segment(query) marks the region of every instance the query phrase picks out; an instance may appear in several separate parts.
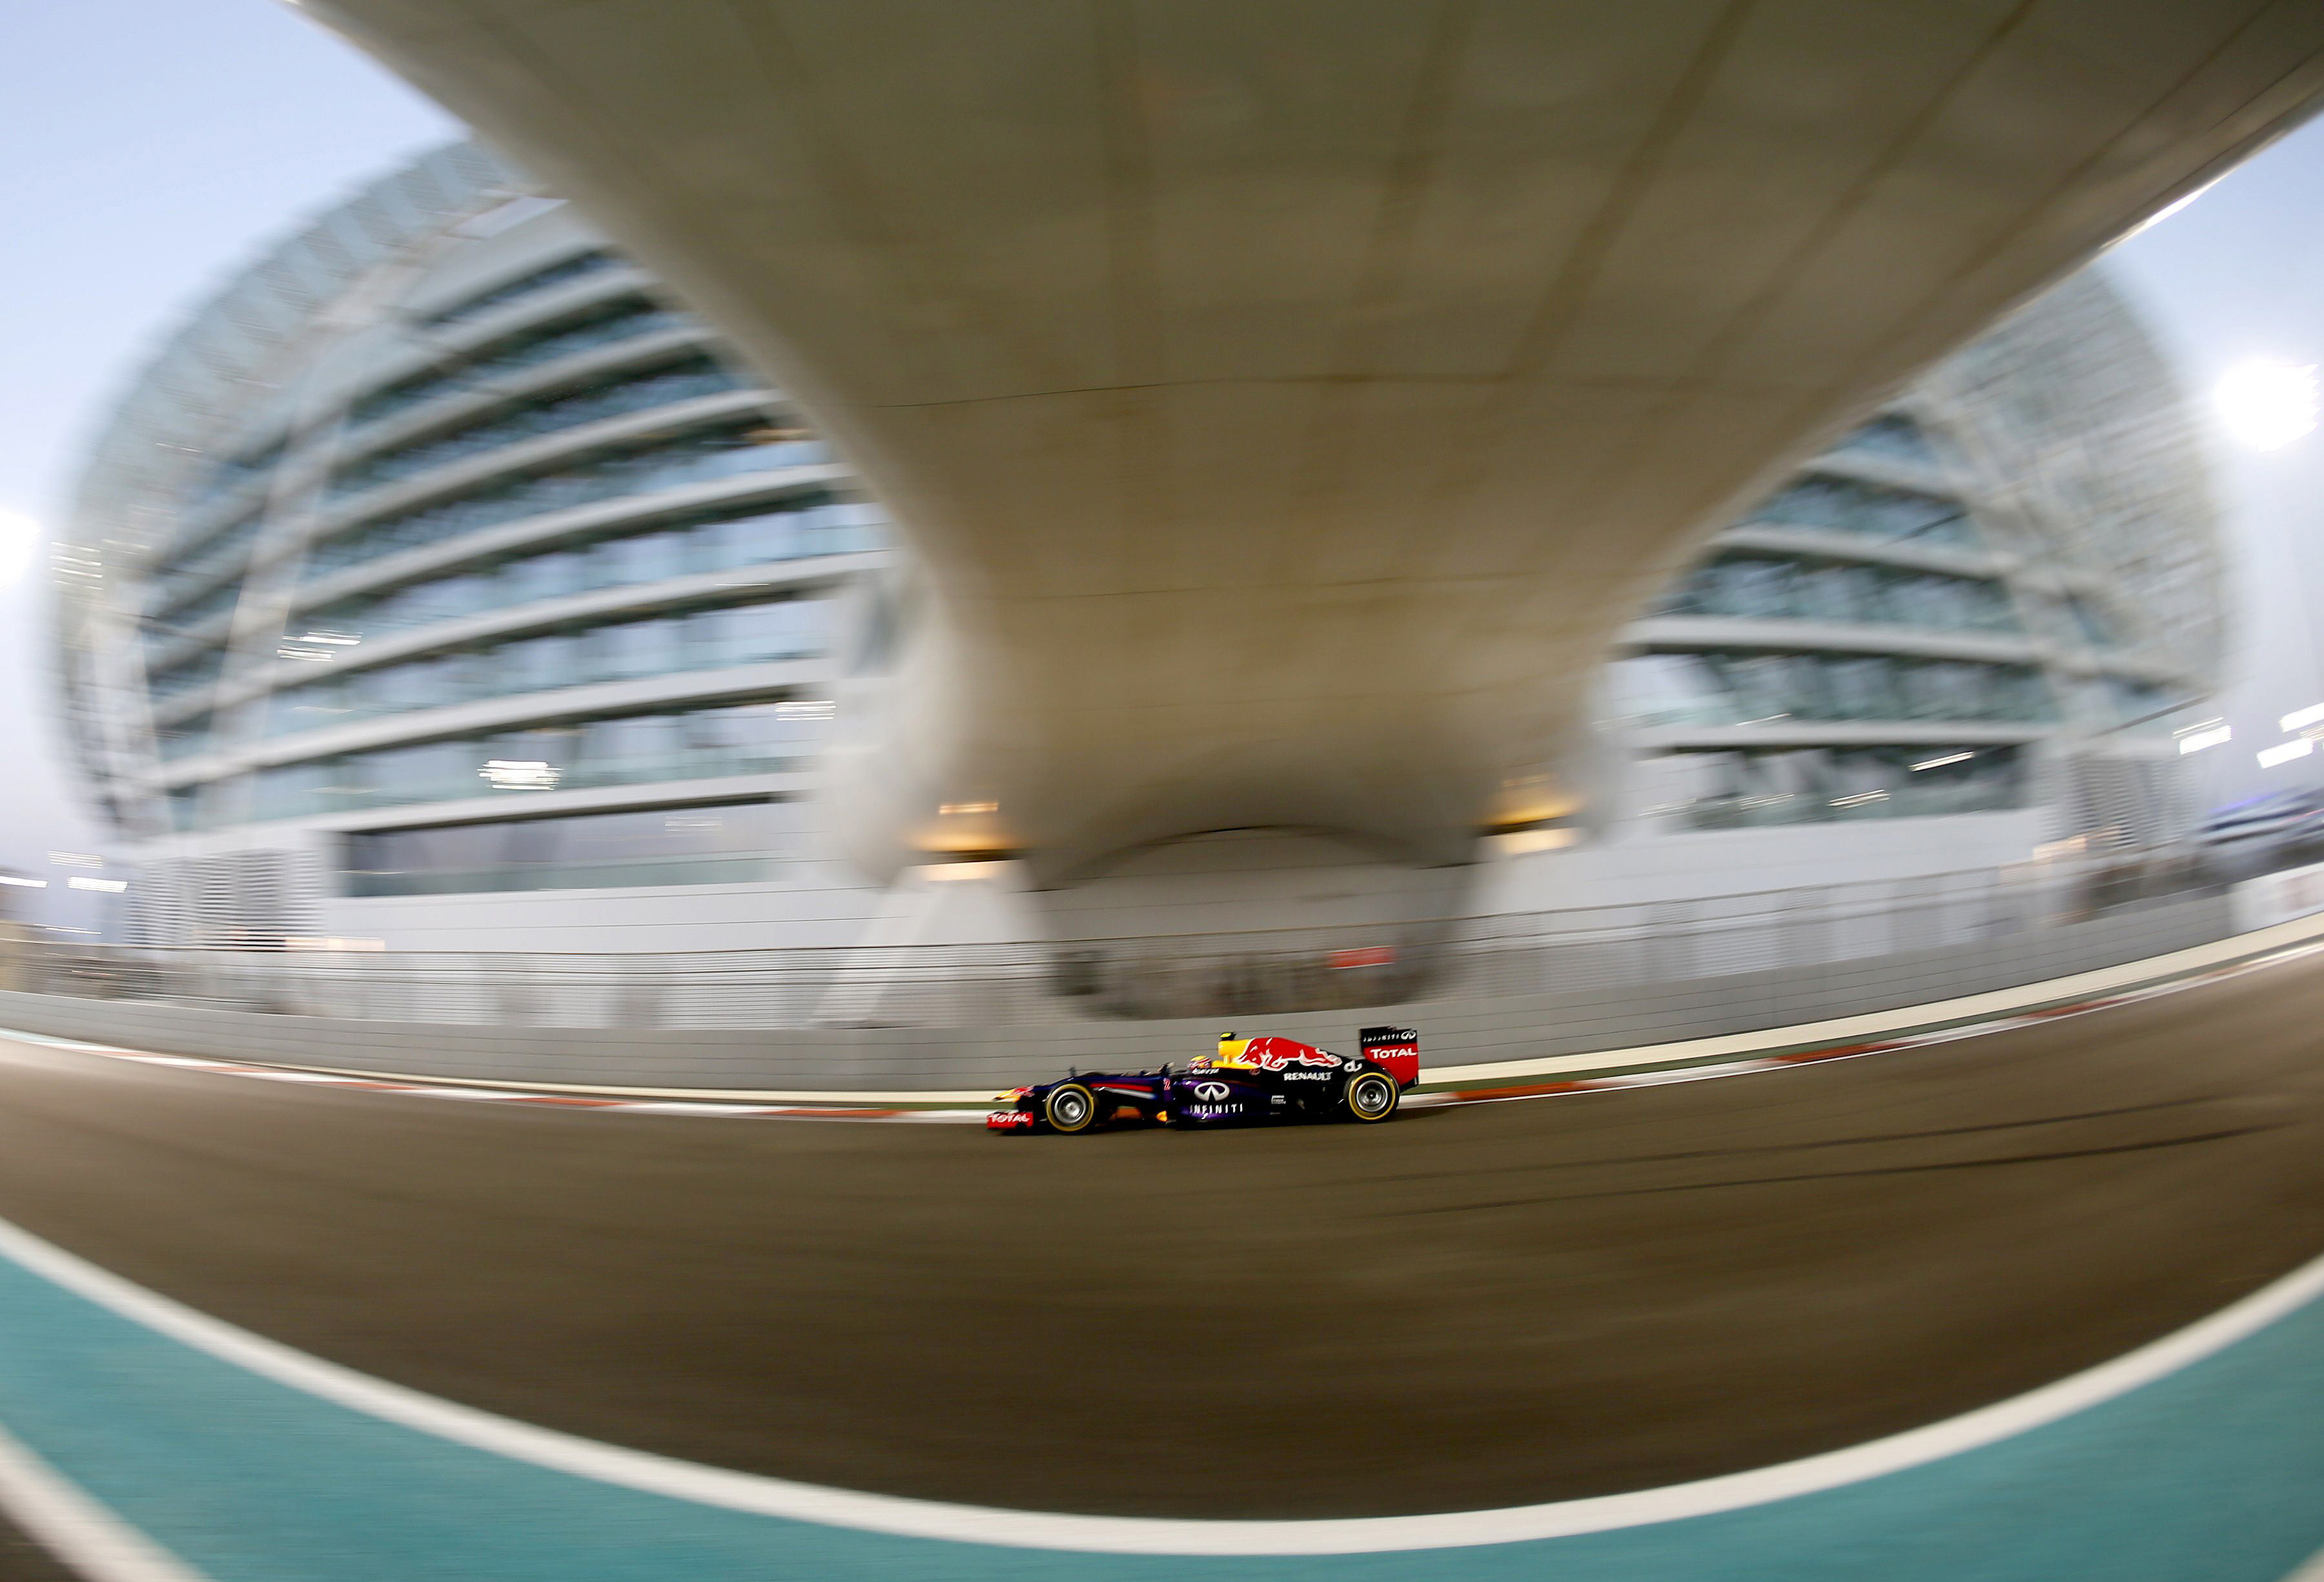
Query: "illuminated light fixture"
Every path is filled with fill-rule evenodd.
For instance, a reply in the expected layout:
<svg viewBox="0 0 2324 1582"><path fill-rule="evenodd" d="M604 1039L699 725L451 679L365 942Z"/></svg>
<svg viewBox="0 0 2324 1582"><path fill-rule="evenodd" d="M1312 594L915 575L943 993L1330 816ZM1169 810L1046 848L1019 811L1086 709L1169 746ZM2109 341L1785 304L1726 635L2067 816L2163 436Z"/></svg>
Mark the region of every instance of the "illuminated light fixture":
<svg viewBox="0 0 2324 1582"><path fill-rule="evenodd" d="M1867 804L1882 800L1886 800L1889 794L1886 790L1873 790L1831 800L1830 805L1836 808L1843 808Z"/></svg>
<svg viewBox="0 0 2324 1582"><path fill-rule="evenodd" d="M774 708L778 718L830 719L835 716L835 702L826 699L807 699L779 702Z"/></svg>
<svg viewBox="0 0 2324 1582"><path fill-rule="evenodd" d="M2286 734L2292 734L2324 722L2324 703L2298 709L2281 717L2280 727Z"/></svg>
<svg viewBox="0 0 2324 1582"><path fill-rule="evenodd" d="M327 650L297 648L286 645L278 647L276 651L277 656L283 659L313 662L329 662L337 657L334 653Z"/></svg>
<svg viewBox="0 0 2324 1582"><path fill-rule="evenodd" d="M554 789L561 777L561 769L544 761L512 761L495 760L486 762L478 772L494 789L518 791Z"/></svg>
<svg viewBox="0 0 2324 1582"><path fill-rule="evenodd" d="M336 646L358 646L363 639L359 635L327 631L311 631L292 641L300 643L315 643Z"/></svg>
<svg viewBox="0 0 2324 1582"><path fill-rule="evenodd" d="M87 867L99 867L104 865L105 859L97 855L52 850L48 855L52 864L64 866Z"/></svg>
<svg viewBox="0 0 2324 1582"><path fill-rule="evenodd" d="M996 813L999 810L999 803L994 800L941 804L938 810L940 816L957 816Z"/></svg>
<svg viewBox="0 0 2324 1582"><path fill-rule="evenodd" d="M2314 744L2310 738L2301 737L2294 740L2260 750L2255 754L2259 765L2264 768L2270 768L2312 754Z"/></svg>
<svg viewBox="0 0 2324 1582"><path fill-rule="evenodd" d="M1910 769L1915 772L1969 761L1976 755L1975 751L1963 751L1912 764Z"/></svg>
<svg viewBox="0 0 2324 1582"><path fill-rule="evenodd" d="M2312 431L2318 424L2319 402L2315 365L2299 365L2277 359L2261 358L2245 362L2229 370L2213 389L2213 402L2221 422L2237 441L2254 449L2273 451Z"/></svg>
<svg viewBox="0 0 2324 1582"><path fill-rule="evenodd" d="M49 884L47 880L8 874L0 874L0 885L6 885L29 888L45 888Z"/></svg>
<svg viewBox="0 0 2324 1582"><path fill-rule="evenodd" d="M1007 865L1006 859L991 858L972 858L954 862L927 865L921 871L924 877L932 881L949 882L979 880L997 876Z"/></svg>
<svg viewBox="0 0 2324 1582"><path fill-rule="evenodd" d="M2184 755L2225 744L2232 739L2232 728L2225 725L2218 725L2206 728L2194 729L2180 736L2178 744L2179 752Z"/></svg>
<svg viewBox="0 0 2324 1582"><path fill-rule="evenodd" d="M68 879L69 886L72 889L105 893L121 893L127 889L127 882L124 880L105 879L76 874Z"/></svg>
<svg viewBox="0 0 2324 1582"><path fill-rule="evenodd" d="M1580 832L1572 827L1550 827L1512 830L1492 837L1501 851L1511 856L1518 856L1573 847L1580 839Z"/></svg>
<svg viewBox="0 0 2324 1582"><path fill-rule="evenodd" d="M1513 852L1522 849L1548 849L1542 846L1521 847L1506 845L1507 837L1548 829L1581 812L1581 803L1574 796L1558 791L1553 776L1540 775L1508 783L1511 790L1525 788L1519 796L1503 799L1481 823L1480 835L1505 842L1499 849ZM1577 835L1555 844L1569 844L1581 837Z"/></svg>

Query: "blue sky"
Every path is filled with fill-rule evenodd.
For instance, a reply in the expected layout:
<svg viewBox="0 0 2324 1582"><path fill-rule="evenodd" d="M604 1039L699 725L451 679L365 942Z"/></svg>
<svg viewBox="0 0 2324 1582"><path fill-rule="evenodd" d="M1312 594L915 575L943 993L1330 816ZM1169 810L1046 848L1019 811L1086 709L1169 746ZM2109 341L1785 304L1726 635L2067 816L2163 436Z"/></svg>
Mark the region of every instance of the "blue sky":
<svg viewBox="0 0 2324 1582"><path fill-rule="evenodd" d="M60 522L81 449L104 408L171 328L263 244L402 158L457 134L457 125L412 90L289 8L262 0L38 0L0 7L0 207L14 227L0 264L0 509ZM2282 142L2180 213L2116 249L2109 263L2146 308L2194 388L2206 392L2227 365L2253 354L2324 363L2324 122ZM2205 763L2212 796L2324 780L2318 759L2261 774L2248 749L2272 739L2274 715L2324 698L2324 615L2310 629L2308 606L2324 584L2324 546L2315 541L2324 495L2324 435L2264 455L2218 447L2241 597L2236 680L2222 705L2240 739ZM47 850L99 846L55 759L47 685L45 567L38 562L0 594L0 735L12 771L0 778L0 866L48 871Z"/></svg>

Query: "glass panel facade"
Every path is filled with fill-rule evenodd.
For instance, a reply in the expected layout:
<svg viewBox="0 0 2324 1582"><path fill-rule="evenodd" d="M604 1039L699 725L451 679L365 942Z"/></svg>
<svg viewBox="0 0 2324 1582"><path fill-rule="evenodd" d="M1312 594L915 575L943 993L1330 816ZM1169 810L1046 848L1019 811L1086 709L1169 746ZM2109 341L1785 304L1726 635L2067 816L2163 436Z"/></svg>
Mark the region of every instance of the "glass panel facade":
<svg viewBox="0 0 2324 1582"><path fill-rule="evenodd" d="M2176 723L2172 716L2193 703L2184 692L2116 677L2104 678L2107 702L2118 725L2157 735L2169 735Z"/></svg>
<svg viewBox="0 0 2324 1582"><path fill-rule="evenodd" d="M222 647L204 650L169 670L149 678L149 696L156 702L172 698L215 681L222 667L224 653Z"/></svg>
<svg viewBox="0 0 2324 1582"><path fill-rule="evenodd" d="M379 487L549 433L600 421L743 387L744 381L707 357L694 357L679 365L613 379L586 390L519 405L449 432L384 450L350 465L333 476L326 498L336 500L369 488Z"/></svg>
<svg viewBox="0 0 2324 1582"><path fill-rule="evenodd" d="M1665 759L1684 789L1676 801L1661 810L1685 827L1705 829L1999 810L2024 805L2026 777L2022 752L2015 746L1882 746L1680 754Z"/></svg>
<svg viewBox="0 0 2324 1582"><path fill-rule="evenodd" d="M152 582L146 608L158 619L181 619L175 603L192 590L227 569L245 554L263 524L263 515L255 508L217 534Z"/></svg>
<svg viewBox="0 0 2324 1582"><path fill-rule="evenodd" d="M2112 623L2089 601L2074 595L2066 595L2062 601L2065 611L2081 639L2094 647L2105 648L2115 646L2117 641Z"/></svg>
<svg viewBox="0 0 2324 1582"><path fill-rule="evenodd" d="M1692 653L1655 653L1633 656L1617 661L1608 670L1609 698L1615 717L1627 724L1643 727L1734 725L1739 722L1736 700L1722 674L1709 665L1702 655Z"/></svg>
<svg viewBox="0 0 2324 1582"><path fill-rule="evenodd" d="M346 754L262 770L254 777L254 812L243 815L229 794L202 798L197 808L197 824L246 816L265 819L552 790L569 790L749 774L802 772L811 769L827 735L834 708L828 701L791 699L604 717ZM226 794L233 782L208 789Z"/></svg>
<svg viewBox="0 0 2324 1582"><path fill-rule="evenodd" d="M1701 565L1665 597L1656 613L1773 620L1792 619L1852 624L1877 624L1992 634L2019 634L2023 627L2007 595L1998 582L1883 566L1825 561L1753 552L1722 552Z"/></svg>
<svg viewBox="0 0 2324 1582"><path fill-rule="evenodd" d="M163 728L158 734L158 754L164 762L173 762L198 754L208 747L211 720L208 715L201 715Z"/></svg>
<svg viewBox="0 0 2324 1582"><path fill-rule="evenodd" d="M150 617L143 626L142 634L149 652L166 644L170 641L213 622L231 609L239 598L244 579L238 575L174 608L166 618Z"/></svg>
<svg viewBox="0 0 2324 1582"><path fill-rule="evenodd" d="M885 541L885 517L877 507L811 490L767 505L730 506L731 515L686 515L613 537L475 565L423 583L315 608L283 631L283 643L310 647L316 635L336 640L323 652L387 636L513 606L696 574L881 549ZM149 678L149 698L161 702L217 680L222 648L205 648ZM185 627L195 627L226 610L243 589L238 580L193 609ZM301 730L346 717L288 694L276 708L303 708ZM150 653L177 640L182 627L148 624L141 638ZM745 657L686 657L664 669L698 669L754 661ZM722 652L715 641L704 641L706 656Z"/></svg>
<svg viewBox="0 0 2324 1582"><path fill-rule="evenodd" d="M430 828L359 833L347 837L344 860L349 894L363 896L739 882L764 878L772 860L798 856L804 844L805 808L791 801L757 801L674 809L493 821Z"/></svg>
<svg viewBox="0 0 2324 1582"><path fill-rule="evenodd" d="M824 555L859 552L881 547L885 517L873 505L835 501L819 491L799 494L777 503L728 508L729 514L678 517L632 528L627 533L472 565L430 580L318 608L301 620L296 631L318 629L365 640L493 610L673 578Z"/></svg>
<svg viewBox="0 0 2324 1582"><path fill-rule="evenodd" d="M1645 726L1715 726L1795 721L1963 721L2020 723L2050 720L2056 712L2046 681L2031 667L1877 654L1701 652L1634 656L1615 662L1609 674L1615 709L1629 723Z"/></svg>
<svg viewBox="0 0 2324 1582"><path fill-rule="evenodd" d="M1976 542L1975 529L1958 501L1921 492L1812 472L1790 485L1750 514L1747 521L1772 525L1852 534L1889 541L1908 541L1946 546L1969 547Z"/></svg>
<svg viewBox="0 0 2324 1582"><path fill-rule="evenodd" d="M502 523L612 499L827 461L829 453L819 441L792 439L791 432L752 421L591 457L555 469L505 480L405 513L365 522L309 549L304 576L310 581L383 556L445 541Z"/></svg>
<svg viewBox="0 0 2324 1582"><path fill-rule="evenodd" d="M511 337L451 366L438 366L392 383L358 402L349 410L349 427L358 430L441 397L487 389L495 379L619 341L680 328L692 322L686 315L632 297L591 311L586 317Z"/></svg>
<svg viewBox="0 0 2324 1582"><path fill-rule="evenodd" d="M425 322L430 325L447 325L479 318L521 298L613 267L622 262L618 255L605 249L593 249L562 260L462 300L427 317Z"/></svg>
<svg viewBox="0 0 2324 1582"><path fill-rule="evenodd" d="M1928 465L1936 465L1939 459L1926 434L1914 421L1898 413L1884 414L1858 428L1833 448L1837 450L1849 450Z"/></svg>
<svg viewBox="0 0 2324 1582"><path fill-rule="evenodd" d="M192 490L184 502L183 510L189 515L238 488L250 480L271 469L283 454L285 440L279 439L261 449L218 461Z"/></svg>
<svg viewBox="0 0 2324 1582"><path fill-rule="evenodd" d="M266 733L272 737L413 710L576 686L809 657L829 652L831 600L804 597L640 618L481 643L469 648L333 675L272 695Z"/></svg>

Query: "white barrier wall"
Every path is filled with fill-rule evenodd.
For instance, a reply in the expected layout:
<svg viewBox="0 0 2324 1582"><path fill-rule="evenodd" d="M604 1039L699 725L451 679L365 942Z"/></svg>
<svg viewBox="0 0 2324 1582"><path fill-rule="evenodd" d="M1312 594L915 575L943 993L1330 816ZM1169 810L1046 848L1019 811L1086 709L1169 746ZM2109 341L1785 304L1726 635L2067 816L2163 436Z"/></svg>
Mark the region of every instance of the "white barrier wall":
<svg viewBox="0 0 2324 1582"><path fill-rule="evenodd" d="M2324 864L2280 871L2237 883L2232 889L2232 914L2236 931L2244 932L2281 923L2324 911Z"/></svg>
<svg viewBox="0 0 2324 1582"><path fill-rule="evenodd" d="M1060 1075L1065 1068L1139 1067L1205 1050L1222 1024L1256 1030L1254 1019L1081 1020L1028 1025L909 1026L767 1030L734 1028L562 1028L525 1022L415 1023L214 1009L161 1001L0 992L0 1027L146 1050L286 1065L506 1082L832 1092L991 1087ZM1334 1047L1351 1047L1358 1026L1385 1022L1423 1029L1423 1081L1428 1070L1752 1032L1906 1007L2133 962L2221 939L2228 919L2221 897L2200 897L1963 944L1769 970L1676 978L1645 988L1629 983L1550 994L1458 995L1388 1006L1264 1016L1264 1030Z"/></svg>

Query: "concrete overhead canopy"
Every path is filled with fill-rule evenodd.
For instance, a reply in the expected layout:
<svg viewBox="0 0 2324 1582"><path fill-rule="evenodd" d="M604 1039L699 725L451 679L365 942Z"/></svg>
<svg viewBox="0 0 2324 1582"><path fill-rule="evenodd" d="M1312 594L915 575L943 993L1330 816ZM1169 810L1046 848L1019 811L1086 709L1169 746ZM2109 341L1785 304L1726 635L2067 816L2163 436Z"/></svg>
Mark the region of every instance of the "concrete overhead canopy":
<svg viewBox="0 0 2324 1582"><path fill-rule="evenodd" d="M734 337L833 436L890 507L926 573L922 614L841 805L874 868L916 846L1016 848L1054 878L1135 845L1235 827L1323 828L1417 862L1459 861L1480 828L1553 815L1607 643L1720 518L1902 378L2301 116L2324 87L2324 6L2302 0L314 0L323 12L562 190Z"/></svg>

